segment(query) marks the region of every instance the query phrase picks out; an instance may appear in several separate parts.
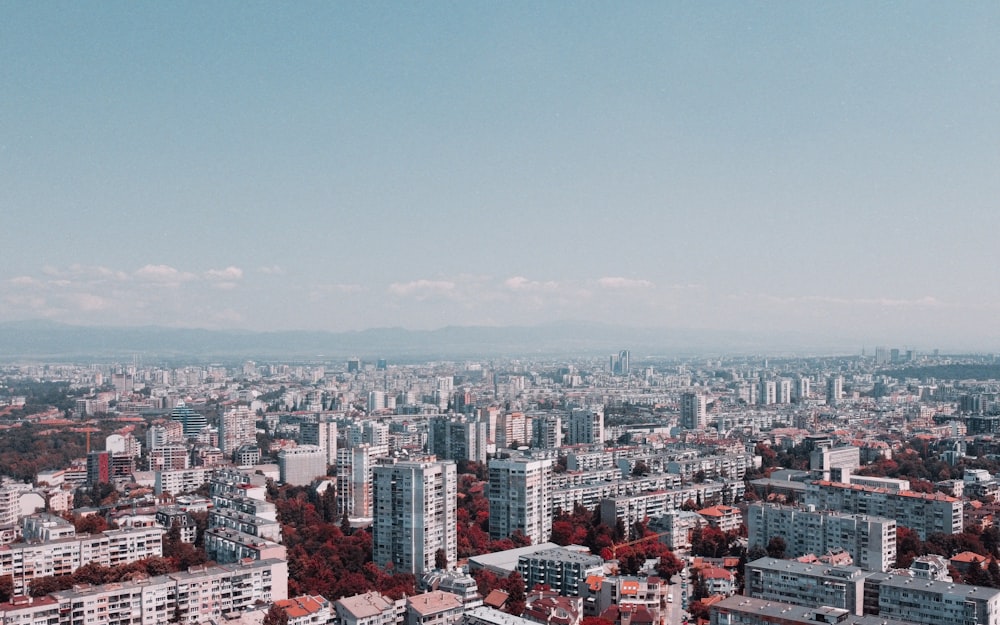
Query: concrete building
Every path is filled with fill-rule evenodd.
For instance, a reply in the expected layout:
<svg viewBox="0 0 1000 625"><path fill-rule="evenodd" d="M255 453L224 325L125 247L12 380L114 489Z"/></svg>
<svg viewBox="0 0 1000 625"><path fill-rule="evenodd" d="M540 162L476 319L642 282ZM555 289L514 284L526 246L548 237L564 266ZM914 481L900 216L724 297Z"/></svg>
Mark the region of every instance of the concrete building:
<svg viewBox="0 0 1000 625"><path fill-rule="evenodd" d="M816 481L806 485L806 504L820 510L836 510L851 514L866 514L894 519L900 525L913 529L923 541L930 535L936 533L954 534L962 532L963 526L962 501L939 493L929 494L910 491L893 492L883 489L824 481Z"/></svg>
<svg viewBox="0 0 1000 625"><path fill-rule="evenodd" d="M278 460L280 479L282 483L302 486L311 484L316 478L325 476L327 472L326 454L324 450L318 446L312 445L304 445L281 450L278 455Z"/></svg>
<svg viewBox="0 0 1000 625"><path fill-rule="evenodd" d="M154 492L158 495L165 493L176 495L193 492L208 482L213 470L209 468L193 468L182 470L167 470L155 472L155 481Z"/></svg>
<svg viewBox="0 0 1000 625"><path fill-rule="evenodd" d="M911 621L902 621L895 619L889 619L874 615L854 615L846 610L830 607L804 607L788 603L758 599L745 596L736 596L727 598L712 605L710 609L710 625L897 625L912 625Z"/></svg>
<svg viewBox="0 0 1000 625"><path fill-rule="evenodd" d="M488 497L490 510L490 536L494 539L506 538L517 531L530 538L533 544L546 542L551 534L552 520L551 479L553 463L552 459L538 459L516 456L492 459L489 463Z"/></svg>
<svg viewBox="0 0 1000 625"><path fill-rule="evenodd" d="M834 448L828 447L813 450L810 454L810 470L814 472L816 479L845 483L849 483L849 478L860 466L860 448L853 446L843 446Z"/></svg>
<svg viewBox="0 0 1000 625"><path fill-rule="evenodd" d="M284 599L287 595L287 562L273 560L235 566L196 567L188 571L137 580L94 586L82 585L43 597L21 597L10 603L0 605L0 621L5 625L157 625L168 623L198 624L226 622L258 604Z"/></svg>
<svg viewBox="0 0 1000 625"><path fill-rule="evenodd" d="M459 597L451 593L437 590L407 597L405 601L405 610L404 625L455 625L461 620L465 607Z"/></svg>
<svg viewBox="0 0 1000 625"><path fill-rule="evenodd" d="M707 401L705 395L699 392L686 392L681 395L681 412L680 421L681 427L688 429L704 429L707 425Z"/></svg>
<svg viewBox="0 0 1000 625"><path fill-rule="evenodd" d="M526 589L532 589L537 584L546 584L554 591L565 596L574 596L579 594L579 585L590 576L601 574L604 562L601 557L563 547L557 547L520 556L518 560L518 570L525 582Z"/></svg>
<svg viewBox="0 0 1000 625"><path fill-rule="evenodd" d="M256 415L247 405L239 405L224 411L219 420L219 447L222 453L231 459L234 453L240 446L254 444L256 443Z"/></svg>
<svg viewBox="0 0 1000 625"><path fill-rule="evenodd" d="M88 562L108 566L117 566L152 557L162 556L162 537L164 529L157 527L111 530L87 536L71 536L65 531L58 531L51 540L45 542L15 543L0 547L0 577L11 576L14 594L28 594L32 579L53 575L68 575ZM43 531L40 529L29 529L29 533Z"/></svg>
<svg viewBox="0 0 1000 625"><path fill-rule="evenodd" d="M300 424L299 439L300 444L316 446L323 450L325 454L325 461L328 466L335 465L337 456L337 441L338 431L337 424L327 416L321 415L314 421L308 421Z"/></svg>
<svg viewBox="0 0 1000 625"><path fill-rule="evenodd" d="M808 554L822 555L842 548L851 555L855 565L874 571L887 571L896 564L896 520L888 518L828 511L819 512L795 507L766 503L751 503L747 510L748 546L766 548L771 539L781 537L786 545L786 557L796 558Z"/></svg>
<svg viewBox="0 0 1000 625"><path fill-rule="evenodd" d="M469 460L485 464L489 444L488 421L462 417L457 417L446 415L437 415L430 418L428 425L428 451L443 460Z"/></svg>
<svg viewBox="0 0 1000 625"><path fill-rule="evenodd" d="M578 445L587 444L602 445L604 441L604 414L603 407L595 408L573 408L570 412L567 422L567 438L565 442L568 445Z"/></svg>
<svg viewBox="0 0 1000 625"><path fill-rule="evenodd" d="M435 563L438 551L442 551L447 568L453 566L457 558L457 471L454 461L438 462L400 462L376 466L374 470L374 523L372 529L374 563L382 567L392 564L396 571L409 572L418 576L424 572L436 568Z"/></svg>
<svg viewBox="0 0 1000 625"><path fill-rule="evenodd" d="M548 412L544 413L538 413L530 415L531 423L531 447L538 449L556 449L562 446L562 417L560 413Z"/></svg>
<svg viewBox="0 0 1000 625"><path fill-rule="evenodd" d="M771 558L762 558L746 564L745 575L745 595L759 599L785 602L807 607L825 606L842 609L854 614L862 614L865 595L865 581L871 573L855 566L830 566L823 564L809 564L796 561Z"/></svg>
<svg viewBox="0 0 1000 625"><path fill-rule="evenodd" d="M405 612L405 600L394 601L375 591L362 594L343 598L334 602L336 616L341 625L398 625L403 622L403 616Z"/></svg>

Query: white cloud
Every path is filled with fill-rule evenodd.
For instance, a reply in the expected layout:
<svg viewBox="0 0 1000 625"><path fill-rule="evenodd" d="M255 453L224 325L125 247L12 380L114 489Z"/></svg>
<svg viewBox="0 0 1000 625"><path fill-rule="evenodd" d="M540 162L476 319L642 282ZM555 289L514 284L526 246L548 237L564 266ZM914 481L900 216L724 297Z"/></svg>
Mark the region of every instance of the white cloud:
<svg viewBox="0 0 1000 625"><path fill-rule="evenodd" d="M284 275L285 271L281 267L277 265L270 266L264 266L257 269L262 273L266 275Z"/></svg>
<svg viewBox="0 0 1000 625"><path fill-rule="evenodd" d="M550 290L554 290L559 287L559 283L554 281L549 281L543 282L530 280L522 276L514 276L504 281L504 286L509 289L515 291L527 291Z"/></svg>
<svg viewBox="0 0 1000 625"><path fill-rule="evenodd" d="M35 279L29 276L17 276L9 280L10 283L15 286L24 286L28 287L33 286L38 286L40 283Z"/></svg>
<svg viewBox="0 0 1000 625"><path fill-rule="evenodd" d="M180 271L175 268L168 265L156 265L148 264L135 271L135 276L140 279L151 282L174 285L196 279L194 274Z"/></svg>
<svg viewBox="0 0 1000 625"><path fill-rule="evenodd" d="M450 281L437 281L421 279L404 283L393 283L389 285L388 289L391 294L398 296L411 296L420 298L435 295L441 295L448 294L454 291L456 284Z"/></svg>
<svg viewBox="0 0 1000 625"><path fill-rule="evenodd" d="M642 279L633 279L622 277L603 277L598 280L599 287L613 289L627 289L650 288L654 286L652 282Z"/></svg>
<svg viewBox="0 0 1000 625"><path fill-rule="evenodd" d="M211 269L205 272L205 277L211 280L233 281L242 279L243 275L243 270L234 266L230 266L224 269Z"/></svg>

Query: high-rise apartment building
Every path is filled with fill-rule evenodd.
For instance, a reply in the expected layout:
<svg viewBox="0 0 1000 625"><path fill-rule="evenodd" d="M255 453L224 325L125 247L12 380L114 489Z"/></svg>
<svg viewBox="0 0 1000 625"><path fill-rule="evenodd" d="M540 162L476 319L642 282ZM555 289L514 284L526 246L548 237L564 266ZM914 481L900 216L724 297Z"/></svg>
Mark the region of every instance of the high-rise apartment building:
<svg viewBox="0 0 1000 625"><path fill-rule="evenodd" d="M374 466L373 475L374 520L372 537L374 562L382 568L391 563L396 571L411 573L418 576L426 571L434 569L440 553L449 568L455 563L457 556L457 531L456 522L457 500L457 471L454 461L438 462L399 462Z"/></svg>
<svg viewBox="0 0 1000 625"><path fill-rule="evenodd" d="M775 380L759 380L758 405L772 405L776 403L777 399L777 388Z"/></svg>
<svg viewBox="0 0 1000 625"><path fill-rule="evenodd" d="M603 407L595 408L575 408L571 410L568 421L566 445L590 444L604 444L604 416Z"/></svg>
<svg viewBox="0 0 1000 625"><path fill-rule="evenodd" d="M827 390L826 397L827 405L834 406L838 405L843 396L843 377L839 375L834 375L827 379Z"/></svg>
<svg viewBox="0 0 1000 625"><path fill-rule="evenodd" d="M231 459L235 450L242 446L256 443L256 415L248 406L240 405L225 411L219 421L219 446L223 454Z"/></svg>
<svg viewBox="0 0 1000 625"><path fill-rule="evenodd" d="M562 446L562 416L558 413L540 413L531 415L531 427L532 431L531 442L532 447L538 449L556 449Z"/></svg>
<svg viewBox="0 0 1000 625"><path fill-rule="evenodd" d="M681 427L688 429L704 429L707 425L707 401L705 396L698 392L686 392L681 395Z"/></svg>
<svg viewBox="0 0 1000 625"><path fill-rule="evenodd" d="M488 422L484 420L473 419L465 417L455 417L447 415L438 415L430 418L428 433L428 451L440 459L463 460L469 460L481 463L486 462L488 443Z"/></svg>
<svg viewBox="0 0 1000 625"><path fill-rule="evenodd" d="M299 443L316 446L324 451L326 464L331 465L336 464L338 431L336 422L326 416L320 416L314 421L302 423L300 427Z"/></svg>
<svg viewBox="0 0 1000 625"><path fill-rule="evenodd" d="M490 536L494 539L502 539L518 531L531 539L532 544L539 544L548 541L552 527L552 500L550 496L553 461L549 459L538 459L519 456L493 459L489 463L488 495L490 510Z"/></svg>

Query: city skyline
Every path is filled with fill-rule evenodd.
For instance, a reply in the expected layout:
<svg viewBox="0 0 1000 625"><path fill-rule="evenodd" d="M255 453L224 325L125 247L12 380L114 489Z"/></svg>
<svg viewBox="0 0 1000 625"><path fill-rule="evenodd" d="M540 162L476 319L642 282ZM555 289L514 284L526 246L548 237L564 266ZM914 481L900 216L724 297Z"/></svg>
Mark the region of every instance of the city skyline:
<svg viewBox="0 0 1000 625"><path fill-rule="evenodd" d="M890 344L989 351L1000 347L994 320L1000 300L989 251L1000 217L990 201L1000 192L997 112L1000 8L989 4L955 7L919 2L902 4L741 5L636 3L625 7L521 4L352 5L6 5L0 27L5 96L0 102L0 201L7 237L0 277L0 322L38 318L84 325L341 332L381 327L526 326L570 320L640 327L800 334L841 338L852 346Z"/></svg>

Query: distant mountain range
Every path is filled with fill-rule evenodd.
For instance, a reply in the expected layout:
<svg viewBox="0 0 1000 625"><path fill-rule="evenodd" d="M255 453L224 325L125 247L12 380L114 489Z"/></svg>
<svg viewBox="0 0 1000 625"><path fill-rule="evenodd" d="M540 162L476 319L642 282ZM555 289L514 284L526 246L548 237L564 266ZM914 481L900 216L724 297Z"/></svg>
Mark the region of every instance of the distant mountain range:
<svg viewBox="0 0 1000 625"><path fill-rule="evenodd" d="M745 332L626 327L574 321L545 323L535 326L488 327L484 326L453 326L429 331L383 328L349 332L297 331L263 332L172 328L156 326L128 327L80 326L44 321L0 322L0 360L111 359L130 359L136 354L147 360L151 358L191 362L243 359L314 360L352 357L406 360L501 357L584 356L616 353L622 349L630 349L634 357L712 354L845 353L845 344L832 341L816 341L784 332L773 336Z"/></svg>

